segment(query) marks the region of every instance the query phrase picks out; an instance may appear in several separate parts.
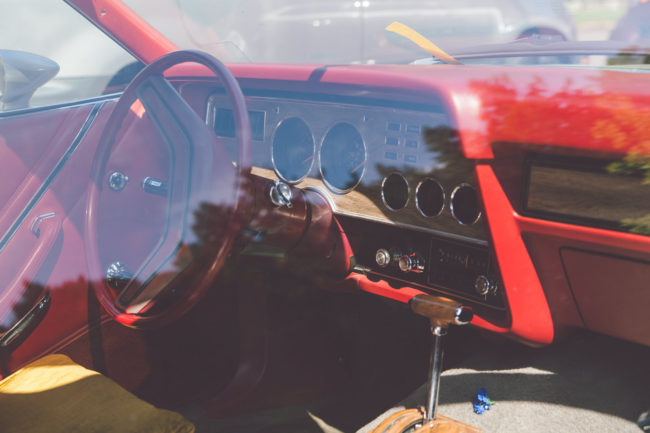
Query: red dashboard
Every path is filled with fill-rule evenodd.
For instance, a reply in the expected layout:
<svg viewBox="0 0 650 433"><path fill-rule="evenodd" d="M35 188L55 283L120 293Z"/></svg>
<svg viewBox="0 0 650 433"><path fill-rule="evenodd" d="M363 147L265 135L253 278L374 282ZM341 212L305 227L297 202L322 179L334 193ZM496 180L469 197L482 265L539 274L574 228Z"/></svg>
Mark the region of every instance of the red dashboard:
<svg viewBox="0 0 650 433"><path fill-rule="evenodd" d="M650 97L642 75L608 71L454 66L390 67L318 67L279 65L230 65L245 95L253 127L252 175L257 181L257 209L267 209L250 221L240 254L279 254L308 250L331 277L329 288L358 289L405 303L420 292L445 295L471 306L475 312L474 325L532 344L549 344L567 327L581 327L650 345L649 321L643 311L650 300L645 284L650 273L650 245L644 218L648 213L642 163L648 156L646 124L650 123ZM85 197L94 154L104 126L115 104L111 97L78 105L5 114L1 118L0 159L3 165L1 243L3 299L15 298L2 312L5 331L49 292L50 306L42 321L13 352L5 368L9 370L85 335L88 327L88 281L84 235ZM104 209L108 262L128 243L123 261L140 256L154 240L142 238L141 225L164 226L156 210L165 202L142 187ZM228 151L231 140L227 107L219 105L223 88L201 68L182 65L167 73L194 111L204 118ZM141 177L163 178L169 158L160 153L153 140L140 140L115 152ZM290 184L303 204L284 211L259 205L269 183L282 178ZM452 205L461 185L476 193L474 215L471 197ZM303 146L296 151L282 136L301 136ZM323 150L337 125L345 125L334 138L334 151ZM134 108L128 122L144 117L143 129L148 115ZM328 207L333 211L319 219L308 212ZM386 249L389 265L382 266L376 253ZM321 228L318 235L305 230L306 220ZM478 277L486 277L488 286L475 287ZM146 208L148 212L129 215L129 210ZM463 221L462 207L471 214Z"/></svg>

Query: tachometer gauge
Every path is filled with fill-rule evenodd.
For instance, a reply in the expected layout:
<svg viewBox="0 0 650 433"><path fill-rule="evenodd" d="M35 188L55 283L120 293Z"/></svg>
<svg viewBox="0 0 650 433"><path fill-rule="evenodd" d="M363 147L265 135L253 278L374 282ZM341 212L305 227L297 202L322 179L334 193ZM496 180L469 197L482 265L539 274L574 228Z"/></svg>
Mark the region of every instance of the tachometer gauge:
<svg viewBox="0 0 650 433"><path fill-rule="evenodd" d="M340 123L333 126L328 132L322 142L320 153L320 171L324 182L331 190L337 193L347 193L358 185L363 175L367 158L365 145L359 131L349 123Z"/></svg>
<svg viewBox="0 0 650 433"><path fill-rule="evenodd" d="M312 166L314 158L315 148L313 137L309 128L304 121L297 117L293 117L283 120L275 131L272 147L272 155L273 165L277 175L282 179L290 183L297 183L307 176Z"/></svg>

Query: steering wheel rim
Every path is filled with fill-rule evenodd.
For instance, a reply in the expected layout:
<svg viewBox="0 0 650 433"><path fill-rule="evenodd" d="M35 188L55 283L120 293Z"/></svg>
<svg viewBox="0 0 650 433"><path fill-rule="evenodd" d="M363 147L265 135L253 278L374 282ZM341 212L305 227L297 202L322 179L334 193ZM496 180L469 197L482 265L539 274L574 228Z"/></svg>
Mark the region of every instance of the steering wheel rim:
<svg viewBox="0 0 650 433"><path fill-rule="evenodd" d="M225 65L207 53L191 50L182 50L165 55L145 67L126 88L114 108L104 128L94 156L89 187L86 199L86 213L84 223L84 238L90 282L100 302L110 315L120 323L130 327L143 328L161 325L179 317L193 306L207 289L222 266L250 208L246 193L251 166L251 132L248 112L243 94L236 80ZM187 206L179 220L172 222L184 224L175 234L180 233L180 240L164 234L160 245L144 265L131 278L117 297L113 294L101 262L98 232L98 211L102 194L107 188L107 165L123 122L138 99L141 102L175 157L185 158L190 169L187 175L187 194L183 195L185 185L174 169L171 177L175 183L170 183L169 202L184 200ZM196 63L208 68L214 73L230 98L236 131L237 163L233 166L229 160L221 164L220 173L233 172L231 181L232 201L226 201L228 212L224 235L216 248L212 244L209 259L194 260L171 278L167 275L168 285L156 280L160 269L169 263L171 256L160 259L158 264L149 265L163 247L162 257L167 252L176 255L186 239L192 202L203 204L226 200L223 194L217 198L215 186L229 175L208 173L211 169L205 159L216 157L210 149L220 145L213 132L164 77L164 72L175 65L189 62ZM172 305L161 310L155 308L156 300L166 297L167 303L180 275L192 273L185 283L193 288L179 296L174 293ZM148 290L153 293L147 303L134 312L134 305L122 302L125 293L134 287L137 293L133 299L143 296L143 291ZM145 282L137 283L142 276Z"/></svg>

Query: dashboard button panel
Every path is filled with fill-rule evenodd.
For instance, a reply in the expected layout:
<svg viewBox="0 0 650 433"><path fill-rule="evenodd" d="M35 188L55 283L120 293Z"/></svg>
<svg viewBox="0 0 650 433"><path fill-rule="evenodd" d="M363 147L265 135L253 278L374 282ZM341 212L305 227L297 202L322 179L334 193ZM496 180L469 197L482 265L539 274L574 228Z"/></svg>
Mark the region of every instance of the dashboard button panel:
<svg viewBox="0 0 650 433"><path fill-rule="evenodd" d="M438 236L415 230L344 217L340 221L354 251L357 271L383 278L398 280L424 291L466 301L496 310L505 310L505 298L500 288L498 271L494 265L487 243L467 239Z"/></svg>

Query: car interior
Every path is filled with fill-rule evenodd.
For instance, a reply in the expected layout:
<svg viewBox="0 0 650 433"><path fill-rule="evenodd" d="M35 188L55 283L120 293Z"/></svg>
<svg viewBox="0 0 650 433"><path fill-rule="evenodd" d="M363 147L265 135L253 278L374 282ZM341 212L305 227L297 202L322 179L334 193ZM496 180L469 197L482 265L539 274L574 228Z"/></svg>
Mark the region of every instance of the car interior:
<svg viewBox="0 0 650 433"><path fill-rule="evenodd" d="M13 99L3 87L0 126L0 431L76 431L411 432L540 431L638 431L647 408L650 279L649 166L650 89L646 74L608 68L497 64L481 65L441 62L402 65L255 63L223 63L203 50L175 49L119 1L72 1L72 6L133 52L143 52L127 83L121 74L102 96L41 107L26 106L33 92L57 72L46 61L0 51L7 83L24 62L42 73L29 90ZM577 48L549 51L543 55L584 56Z"/></svg>

